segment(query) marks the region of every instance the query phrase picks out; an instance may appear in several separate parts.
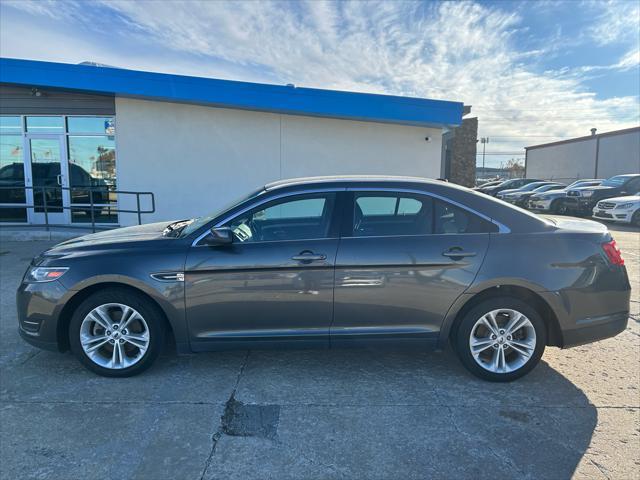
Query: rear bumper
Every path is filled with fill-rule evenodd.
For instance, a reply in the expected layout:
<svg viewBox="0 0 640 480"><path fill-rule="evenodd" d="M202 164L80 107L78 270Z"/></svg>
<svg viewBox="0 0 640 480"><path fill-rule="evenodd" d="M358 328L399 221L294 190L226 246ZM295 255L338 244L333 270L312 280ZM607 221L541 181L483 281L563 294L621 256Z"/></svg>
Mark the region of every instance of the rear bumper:
<svg viewBox="0 0 640 480"><path fill-rule="evenodd" d="M617 335L626 329L628 323L629 311L604 316L588 318L576 322L575 328L569 329L562 332L563 338L563 348L567 348L585 344L612 337Z"/></svg>

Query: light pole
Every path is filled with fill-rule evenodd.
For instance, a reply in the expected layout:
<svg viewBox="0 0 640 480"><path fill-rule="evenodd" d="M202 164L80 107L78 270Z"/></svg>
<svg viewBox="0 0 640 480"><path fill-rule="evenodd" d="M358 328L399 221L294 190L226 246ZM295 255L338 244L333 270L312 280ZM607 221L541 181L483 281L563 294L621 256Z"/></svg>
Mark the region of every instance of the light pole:
<svg viewBox="0 0 640 480"><path fill-rule="evenodd" d="M489 143L489 138L487 137L482 137L481 140L481 142L483 146L482 165L483 171L483 175L486 175L485 164L485 158L486 144Z"/></svg>

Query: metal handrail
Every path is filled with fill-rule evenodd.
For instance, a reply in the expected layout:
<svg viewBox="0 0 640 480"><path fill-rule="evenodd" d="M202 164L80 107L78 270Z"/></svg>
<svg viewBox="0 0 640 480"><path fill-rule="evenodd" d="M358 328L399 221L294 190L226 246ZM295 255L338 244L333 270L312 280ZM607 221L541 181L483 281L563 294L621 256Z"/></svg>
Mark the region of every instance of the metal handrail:
<svg viewBox="0 0 640 480"><path fill-rule="evenodd" d="M74 190L89 191L89 203L75 204L68 206L60 206L50 207L58 210L80 210L85 211L90 208L92 231L96 231L95 213L94 208L104 206L108 207L113 213L133 213L137 214L138 224L142 225L142 214L150 214L155 213L155 198L153 192L144 192L117 190L108 190L108 193L112 193L118 195L135 195L136 199L136 210L115 208L106 203L95 203L93 194L95 190L105 191L108 187L100 186L81 186L73 187L51 186L0 186L0 190L20 190L25 191L25 197L27 190L37 191L41 193L43 202L37 205L34 198L33 204L23 203L0 203L0 209L19 208L31 209L39 208L43 208L44 212L46 230L49 231L49 208L47 204L46 190L62 191L66 190L70 192ZM151 203L151 209L141 209L141 202L140 198L142 195L149 196Z"/></svg>

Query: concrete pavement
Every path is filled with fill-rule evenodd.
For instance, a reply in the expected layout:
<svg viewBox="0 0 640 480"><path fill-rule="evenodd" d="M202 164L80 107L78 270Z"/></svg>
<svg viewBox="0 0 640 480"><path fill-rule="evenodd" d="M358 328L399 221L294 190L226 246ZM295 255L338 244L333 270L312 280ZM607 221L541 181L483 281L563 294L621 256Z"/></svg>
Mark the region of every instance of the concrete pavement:
<svg viewBox="0 0 640 480"><path fill-rule="evenodd" d="M622 250L634 285L632 317L628 329L616 338L569 350L547 349L540 365L528 376L512 384L490 384L468 375L451 352L431 353L398 350L268 351L239 351L180 356L165 353L156 366L142 376L120 380L97 377L81 367L71 355L37 351L17 337L14 291L29 260L52 242L3 242L0 246L0 478L91 479L196 479L456 478L467 479L498 478L640 478L640 233L623 227L610 226Z"/></svg>

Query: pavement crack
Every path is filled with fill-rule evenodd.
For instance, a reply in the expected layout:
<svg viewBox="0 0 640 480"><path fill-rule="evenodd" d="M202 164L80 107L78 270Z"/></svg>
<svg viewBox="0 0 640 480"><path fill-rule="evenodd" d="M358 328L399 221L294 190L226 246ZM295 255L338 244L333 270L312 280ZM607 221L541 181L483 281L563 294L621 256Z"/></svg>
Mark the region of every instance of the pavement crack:
<svg viewBox="0 0 640 480"><path fill-rule="evenodd" d="M607 480L609 480L611 479L610 475L606 472L606 469L597 462L590 458L589 457L589 462L596 467Z"/></svg>
<svg viewBox="0 0 640 480"><path fill-rule="evenodd" d="M39 355L41 352L42 354L42 350L36 350L34 351L28 352L27 356L28 357L19 364L22 365L23 365L30 361L32 359Z"/></svg>
<svg viewBox="0 0 640 480"><path fill-rule="evenodd" d="M229 398L225 404L225 408L217 429L211 436L211 448L202 472L200 476L200 480L204 480L206 474L213 461L213 460L217 446L220 440L225 433L225 417L229 408L236 403L235 396L236 392L249 359L250 354L250 350L248 350L238 372L235 383Z"/></svg>

